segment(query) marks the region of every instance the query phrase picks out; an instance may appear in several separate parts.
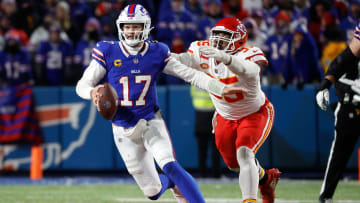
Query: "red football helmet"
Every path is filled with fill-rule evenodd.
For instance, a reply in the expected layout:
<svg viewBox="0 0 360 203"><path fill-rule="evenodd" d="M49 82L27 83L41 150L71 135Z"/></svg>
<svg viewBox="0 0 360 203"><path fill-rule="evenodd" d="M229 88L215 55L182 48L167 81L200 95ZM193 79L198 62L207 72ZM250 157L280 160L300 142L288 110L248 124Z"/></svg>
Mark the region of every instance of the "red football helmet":
<svg viewBox="0 0 360 203"><path fill-rule="evenodd" d="M228 53L234 53L241 49L245 44L248 36L248 34L245 27L241 21L236 18L230 17L226 17L217 22L217 23L211 30L210 39L209 37L210 45L220 50L223 50Z"/></svg>

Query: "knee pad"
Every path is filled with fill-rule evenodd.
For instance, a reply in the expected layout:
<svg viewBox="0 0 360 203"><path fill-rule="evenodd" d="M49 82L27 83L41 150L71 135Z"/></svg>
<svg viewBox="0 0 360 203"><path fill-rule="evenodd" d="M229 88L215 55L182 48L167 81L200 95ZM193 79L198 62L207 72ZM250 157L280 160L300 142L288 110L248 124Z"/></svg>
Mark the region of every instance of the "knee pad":
<svg viewBox="0 0 360 203"><path fill-rule="evenodd" d="M240 168L243 162L244 163L251 161L254 161L255 156L251 149L245 146L243 146L237 149L237 158Z"/></svg>
<svg viewBox="0 0 360 203"><path fill-rule="evenodd" d="M151 152L157 163L160 166L161 170L164 166L164 165L172 161L175 161L173 149L170 140L165 137L166 135L161 134L161 131L154 126L149 126L147 131L145 132L143 136L145 147Z"/></svg>
<svg viewBox="0 0 360 203"><path fill-rule="evenodd" d="M138 174L143 172L142 166L139 160L138 160L134 158L135 159L124 159L125 164L126 164L127 169L129 173L129 174L133 175Z"/></svg>

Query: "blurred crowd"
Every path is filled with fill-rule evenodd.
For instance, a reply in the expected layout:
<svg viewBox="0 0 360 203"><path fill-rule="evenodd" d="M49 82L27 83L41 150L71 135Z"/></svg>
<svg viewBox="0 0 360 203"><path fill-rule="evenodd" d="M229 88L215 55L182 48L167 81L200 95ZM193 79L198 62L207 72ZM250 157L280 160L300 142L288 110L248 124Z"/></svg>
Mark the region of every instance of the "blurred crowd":
<svg viewBox="0 0 360 203"><path fill-rule="evenodd" d="M247 46L257 46L263 50L269 63L261 72L263 85L280 84L285 88L290 84L295 85L300 89L307 83L316 83L321 80L330 63L346 46L346 42L351 39L360 14L360 0L198 0L139 0L135 1L119 0L102 1L94 0L1 0L0 11L0 84L18 84L24 81L30 81L35 85L75 85L91 59L91 51L96 42L100 40L118 40L118 36L115 21L120 11L130 3L140 3L150 12L152 24L155 28L151 33L151 39L166 43L172 51L178 53L186 51L192 41L208 39L211 27L215 25L218 20L226 16L234 16L241 20L247 28L248 34ZM182 80L169 76L164 75L160 81L160 85L173 84L185 84Z"/></svg>

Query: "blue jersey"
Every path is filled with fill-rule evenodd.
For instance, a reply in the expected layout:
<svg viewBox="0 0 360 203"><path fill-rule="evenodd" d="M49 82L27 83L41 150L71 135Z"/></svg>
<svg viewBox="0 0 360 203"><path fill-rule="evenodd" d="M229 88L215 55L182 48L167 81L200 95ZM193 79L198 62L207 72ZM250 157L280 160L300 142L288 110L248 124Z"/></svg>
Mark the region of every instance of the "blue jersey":
<svg viewBox="0 0 360 203"><path fill-rule="evenodd" d="M82 40L77 43L75 51L74 59L73 61L75 65L81 65L82 67L83 72L85 69L89 64L91 60L92 50L95 44L93 43L95 42L84 41L86 40Z"/></svg>
<svg viewBox="0 0 360 203"><path fill-rule="evenodd" d="M105 80L114 87L119 97L118 104L118 110L112 121L115 125L126 127L131 127L135 125L139 119L144 119L148 120L154 118L154 112L159 108L156 89L156 83L170 56L170 52L167 46L162 43L145 42L144 46L140 52L136 55L130 55L120 41L104 41L97 43L92 52L92 58L102 65L106 70Z"/></svg>
<svg viewBox="0 0 360 203"><path fill-rule="evenodd" d="M292 77L290 73L289 72L289 68L288 52L290 42L291 38L291 34L286 34L282 36L280 36L276 34L274 34L267 39L264 44L263 50L267 55L268 60L269 58L269 65L267 70L269 75L277 74L281 73L286 81L287 81Z"/></svg>
<svg viewBox="0 0 360 203"><path fill-rule="evenodd" d="M54 44L49 41L42 41L39 45L36 56L36 63L43 64L45 65L45 70L47 79L50 85L61 85L64 79L64 67L71 65L72 59L72 54L73 50L71 44L66 42L62 42L58 44Z"/></svg>
<svg viewBox="0 0 360 203"><path fill-rule="evenodd" d="M292 71L294 77L301 78L304 83L311 83L315 81L321 81L323 77L323 72L318 62L318 56L319 56L317 47L313 36L300 26L297 27L294 33L299 32L303 34L303 38L299 46L295 46L294 50L288 49L288 57L290 57L290 64ZM293 34L292 41L290 44L293 44L294 38Z"/></svg>
<svg viewBox="0 0 360 203"><path fill-rule="evenodd" d="M11 85L16 85L21 84L32 78L30 63L30 58L29 53L23 50L21 50L15 55L11 55L7 53L4 51L0 51L0 76L1 80L5 81L6 84Z"/></svg>

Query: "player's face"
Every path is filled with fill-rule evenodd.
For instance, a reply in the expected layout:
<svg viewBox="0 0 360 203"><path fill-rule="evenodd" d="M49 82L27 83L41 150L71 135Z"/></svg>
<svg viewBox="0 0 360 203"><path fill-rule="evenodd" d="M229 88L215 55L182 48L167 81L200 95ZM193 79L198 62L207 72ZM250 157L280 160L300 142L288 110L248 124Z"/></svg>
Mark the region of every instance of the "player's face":
<svg viewBox="0 0 360 203"><path fill-rule="evenodd" d="M212 43L214 47L220 50L224 50L228 46L230 37L231 37L230 33L224 32L217 32L215 33L214 34L215 38L216 37L213 42L214 43Z"/></svg>
<svg viewBox="0 0 360 203"><path fill-rule="evenodd" d="M143 29L144 25L141 23L132 23L128 24L124 24L123 29L124 33L126 38L130 40L139 39L141 38L141 36Z"/></svg>

